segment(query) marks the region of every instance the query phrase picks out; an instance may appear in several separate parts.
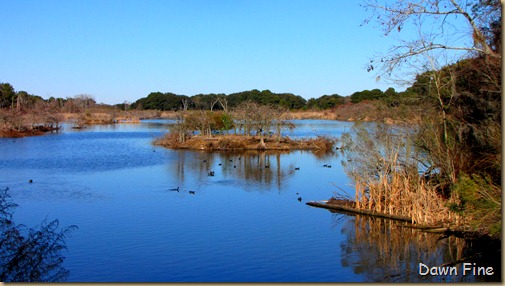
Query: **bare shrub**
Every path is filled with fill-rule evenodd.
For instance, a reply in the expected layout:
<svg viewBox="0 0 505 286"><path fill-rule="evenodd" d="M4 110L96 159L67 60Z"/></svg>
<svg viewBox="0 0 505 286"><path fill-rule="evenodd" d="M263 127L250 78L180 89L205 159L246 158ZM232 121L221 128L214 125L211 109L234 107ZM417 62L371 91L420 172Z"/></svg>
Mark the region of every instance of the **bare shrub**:
<svg viewBox="0 0 505 286"><path fill-rule="evenodd" d="M423 171L422 163L425 159L423 153L416 149L414 143L415 137L410 128L394 127L383 124L367 127L360 125L353 127L356 132L356 138L353 138L348 134L342 138L343 142L347 149L347 161L343 162L345 172L355 181L355 199L356 207L386 214L410 217L414 223L431 224L460 224L462 220L460 216L450 211L448 207L448 202L457 202L455 196L444 198L437 192L436 186L430 185L425 182L422 175Z"/></svg>

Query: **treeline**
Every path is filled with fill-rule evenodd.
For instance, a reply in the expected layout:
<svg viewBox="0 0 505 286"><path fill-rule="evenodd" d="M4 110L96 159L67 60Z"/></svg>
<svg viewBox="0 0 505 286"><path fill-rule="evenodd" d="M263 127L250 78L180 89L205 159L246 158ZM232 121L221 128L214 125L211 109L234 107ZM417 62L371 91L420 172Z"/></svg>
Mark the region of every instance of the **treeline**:
<svg viewBox="0 0 505 286"><path fill-rule="evenodd" d="M61 123L67 119L63 113L79 114L83 114L93 108L104 108L110 110L118 109L107 105L97 105L95 100L91 95L82 94L66 98L56 98L52 97L45 99L37 95L30 94L25 91L16 91L12 85L8 83L0 83L0 137L17 137L31 135L37 135L47 131L58 130Z"/></svg>
<svg viewBox="0 0 505 286"><path fill-rule="evenodd" d="M316 109L323 110L332 109L345 104L379 100L385 102L389 105L396 106L406 99L412 97L412 91L396 92L394 88L390 88L383 92L379 89L358 91L348 96L342 96L338 94L324 95L318 98L311 98L307 100L301 96L290 93L274 93L269 90L260 91L256 89L228 94L221 93L199 94L191 96L176 94L169 92L152 92L146 97L141 98L132 103L125 102L113 105L98 104L92 95L82 94L64 98L51 97L45 100L41 96L30 94L25 91L16 91L10 83L0 83L0 109L32 110L49 105L58 112L75 113L82 112L92 107L113 108L120 110L155 110L166 111L189 110L227 110L237 107L242 103L248 101L263 105L275 106L292 110L299 110Z"/></svg>
<svg viewBox="0 0 505 286"><path fill-rule="evenodd" d="M209 94L199 94L192 96L180 95L168 92L164 93L160 92L152 92L146 97L142 98L131 104L130 109L136 109L169 111L184 110L226 110L239 106L241 103L249 101L262 105L267 105L276 106L293 110L319 109L322 110L331 109L343 104L354 103L358 103L367 100L381 100L389 103L394 106L400 103L401 98L410 96L410 92L396 92L394 88L390 88L383 92L379 89L367 90L356 92L349 96L342 96L337 94L325 95L307 100L300 96L290 93L274 93L269 90L260 91L256 89L241 92L233 93L227 95L222 93L218 94L213 93Z"/></svg>
<svg viewBox="0 0 505 286"><path fill-rule="evenodd" d="M0 109L15 109L19 111L33 111L43 109L52 109L53 111L74 113L83 111L91 107L95 107L97 104L93 96L85 94L81 94L65 98L59 98L51 97L47 99L43 99L41 96L30 94L25 91L16 91L10 83L0 83Z"/></svg>

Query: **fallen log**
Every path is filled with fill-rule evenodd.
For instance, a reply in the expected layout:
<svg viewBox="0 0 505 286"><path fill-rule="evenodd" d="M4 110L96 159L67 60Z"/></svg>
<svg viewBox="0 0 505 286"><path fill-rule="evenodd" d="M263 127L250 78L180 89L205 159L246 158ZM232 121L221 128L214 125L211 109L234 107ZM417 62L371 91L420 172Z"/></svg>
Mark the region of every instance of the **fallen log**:
<svg viewBox="0 0 505 286"><path fill-rule="evenodd" d="M390 219L397 220L401 221L412 222L412 219L408 217L397 215L388 214L380 213L368 210L360 209L355 208L338 204L330 204L323 202L310 201L305 204L310 206L323 208L340 211L351 213L360 214Z"/></svg>
<svg viewBox="0 0 505 286"><path fill-rule="evenodd" d="M358 209L354 207L340 203L328 203L328 201L310 201L305 203L310 206L328 209L350 214L358 214L371 216L390 219L409 223L409 225L401 225L398 227L405 227L417 229L424 232L433 233L438 233L448 235L454 235L458 237L471 238L481 238L486 236L476 231L467 230L463 227L445 227L437 225L433 226L425 225L417 225L412 223L412 219L408 217L403 216L380 213L368 210Z"/></svg>

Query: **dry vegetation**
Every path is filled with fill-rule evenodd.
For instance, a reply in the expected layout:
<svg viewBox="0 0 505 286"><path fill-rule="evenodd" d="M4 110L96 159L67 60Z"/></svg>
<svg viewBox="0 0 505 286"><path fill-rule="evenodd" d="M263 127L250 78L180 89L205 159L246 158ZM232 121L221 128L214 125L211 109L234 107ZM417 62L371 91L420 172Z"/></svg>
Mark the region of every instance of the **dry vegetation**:
<svg viewBox="0 0 505 286"><path fill-rule="evenodd" d="M349 136L343 137L343 142L348 149L347 156L348 160L344 165L345 170L355 183L355 208L369 210L380 213L391 215L396 215L411 218L412 222L425 225L456 226L464 225L465 221L462 216L450 211L449 204L458 202L457 196L453 195L445 198L439 185L431 183L422 175L426 170L420 169L420 160L423 160L423 154L415 149L411 128L393 128L387 125L378 125L373 131L361 126L355 128L356 136L354 140Z"/></svg>
<svg viewBox="0 0 505 286"><path fill-rule="evenodd" d="M288 137L282 137L281 139L270 137L264 139L264 145L261 144L261 140L259 136L240 135L229 134L231 135L215 135L211 137L198 135L191 136L181 143L177 134L171 133L167 133L162 137L155 140L152 144L174 149L192 149L212 151L255 150L317 150L322 151L331 150L334 143L334 139L323 137L308 139L293 140Z"/></svg>

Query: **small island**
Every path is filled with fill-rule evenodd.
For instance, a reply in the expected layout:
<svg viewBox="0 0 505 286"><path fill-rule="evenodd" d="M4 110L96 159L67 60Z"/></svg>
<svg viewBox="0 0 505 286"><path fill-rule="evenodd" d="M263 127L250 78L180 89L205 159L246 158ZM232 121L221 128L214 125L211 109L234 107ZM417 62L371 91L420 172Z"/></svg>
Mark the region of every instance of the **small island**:
<svg viewBox="0 0 505 286"><path fill-rule="evenodd" d="M174 149L190 149L212 151L231 151L254 150L277 150L281 151L300 150L327 151L332 149L335 139L326 137L308 138L293 140L288 137L283 137L279 140L271 137L267 138L263 138L263 144L260 136L228 134L216 135L210 137L198 135L192 136L182 142L177 139L177 135L168 133L152 142L156 145Z"/></svg>
<svg viewBox="0 0 505 286"><path fill-rule="evenodd" d="M182 111L177 114L177 121L163 137L155 139L152 144L174 149L190 149L212 151L266 150L280 150L284 151L297 150L327 151L332 149L336 139L322 136L312 138L292 139L281 134L283 130L294 128L294 124L288 121L282 120L283 116L286 111L278 107L266 105L261 105L251 101L245 101L232 111L209 111L199 110L191 112Z"/></svg>

